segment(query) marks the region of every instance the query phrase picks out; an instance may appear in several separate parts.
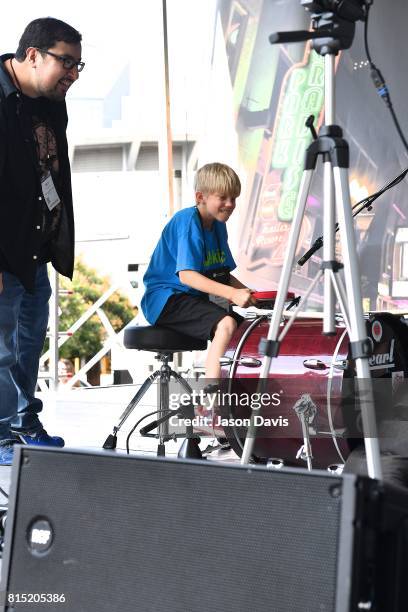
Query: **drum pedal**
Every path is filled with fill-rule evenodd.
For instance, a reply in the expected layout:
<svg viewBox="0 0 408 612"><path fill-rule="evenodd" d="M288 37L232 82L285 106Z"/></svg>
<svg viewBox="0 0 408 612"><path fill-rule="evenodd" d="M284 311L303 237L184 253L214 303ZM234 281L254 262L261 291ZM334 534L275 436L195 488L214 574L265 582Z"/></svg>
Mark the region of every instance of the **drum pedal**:
<svg viewBox="0 0 408 612"><path fill-rule="evenodd" d="M346 428L340 428L342 429L338 429L331 431L317 431L316 434L318 436L326 437L345 438L346 436Z"/></svg>
<svg viewBox="0 0 408 612"><path fill-rule="evenodd" d="M284 467L284 463L283 459L277 458L271 458L267 460L266 466L269 470L270 469L278 470L283 468Z"/></svg>
<svg viewBox="0 0 408 612"><path fill-rule="evenodd" d="M224 445L217 437L217 444L208 444L208 446L202 451L202 455L207 455L212 453L216 451L224 451L232 449L230 445L227 441Z"/></svg>
<svg viewBox="0 0 408 612"><path fill-rule="evenodd" d="M305 443L298 450L296 455L296 459L300 459L304 461L309 461L307 460L313 459L313 455L311 452L311 446L309 445L310 450L307 452Z"/></svg>
<svg viewBox="0 0 408 612"><path fill-rule="evenodd" d="M344 464L332 464L327 467L327 471L332 474L337 476L341 475L344 469Z"/></svg>

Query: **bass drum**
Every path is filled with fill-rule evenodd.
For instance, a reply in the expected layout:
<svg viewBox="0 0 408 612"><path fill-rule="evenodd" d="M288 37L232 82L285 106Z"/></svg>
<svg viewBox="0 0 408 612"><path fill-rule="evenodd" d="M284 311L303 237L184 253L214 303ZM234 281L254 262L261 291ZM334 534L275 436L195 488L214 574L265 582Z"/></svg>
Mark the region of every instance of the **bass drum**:
<svg viewBox="0 0 408 612"><path fill-rule="evenodd" d="M265 403L257 392L262 366L262 356L259 349L260 341L268 336L270 315L266 314L247 319L239 326L226 352L222 369L222 394L227 393L229 400L220 402L218 419L233 450L241 457L251 406L257 408L258 427L253 456L260 462L272 461L273 465L306 466L305 460L302 456L303 434L297 411L306 406L315 415L309 426L313 458L313 467L325 469L334 464L343 464L354 446L361 441L361 420L355 402L355 365L349 354L349 339L342 319L337 319L335 335L322 336L322 316L302 316L296 319L280 346L279 356L273 359L266 384ZM373 350L370 366L376 403L391 409L393 392L408 373L408 360L407 356L408 334L405 318L387 313L373 313L366 315L367 334L371 339ZM380 392L383 397L377 402Z"/></svg>

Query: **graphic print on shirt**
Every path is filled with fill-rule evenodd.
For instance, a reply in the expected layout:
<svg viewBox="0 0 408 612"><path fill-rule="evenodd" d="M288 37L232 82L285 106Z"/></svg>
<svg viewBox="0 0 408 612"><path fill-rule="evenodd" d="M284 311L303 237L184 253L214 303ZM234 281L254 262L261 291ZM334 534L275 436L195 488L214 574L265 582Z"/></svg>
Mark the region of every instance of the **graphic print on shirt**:
<svg viewBox="0 0 408 612"><path fill-rule="evenodd" d="M226 256L225 252L218 249L211 249L206 252L206 257L204 261L204 267L207 268L211 266L218 265L216 264L224 265L226 261Z"/></svg>
<svg viewBox="0 0 408 612"><path fill-rule="evenodd" d="M33 127L37 148L37 154L42 178L49 172L50 172L58 192L59 163L56 137L54 131L43 119L33 116ZM46 204L43 205L42 224L42 232L44 236L49 236L57 229L61 214L62 201L50 212ZM62 195L59 193L60 200Z"/></svg>

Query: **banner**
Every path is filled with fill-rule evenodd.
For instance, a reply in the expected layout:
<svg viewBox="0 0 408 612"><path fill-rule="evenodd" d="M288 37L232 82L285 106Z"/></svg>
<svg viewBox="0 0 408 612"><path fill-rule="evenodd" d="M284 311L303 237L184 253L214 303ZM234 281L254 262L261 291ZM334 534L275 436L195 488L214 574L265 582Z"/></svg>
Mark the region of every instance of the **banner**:
<svg viewBox="0 0 408 612"><path fill-rule="evenodd" d="M324 119L324 59L306 43L271 45L267 37L274 31L310 29L311 17L298 0L219 0L219 10L230 77L240 161L245 173L246 192L241 201L237 260L243 281L260 290L276 289L279 279L304 164L305 151L313 136L304 123L309 115L314 115L316 131ZM408 158L386 106L377 93L372 81L364 47L362 22L357 22L355 38L351 49L340 53L336 61L336 121L342 128L350 147L350 190L353 205L386 184L406 167ZM379 198L371 211L366 211L355 220L365 310L408 309L408 186L404 182ZM408 89L407 80L400 76L405 68L405 33L403 25L408 22L408 5L402 0L395 0L391 8L385 0L376 0L371 8L369 26L369 40L374 62L379 66L389 85L395 111L408 138L408 120L405 110ZM323 172L319 161L309 196L297 250L297 260L322 234L323 196ZM289 289L303 295L320 267L322 251L318 251L304 267L296 266ZM321 283L309 300L309 308L320 310L323 298ZM341 251L337 240L337 254L341 260Z"/></svg>

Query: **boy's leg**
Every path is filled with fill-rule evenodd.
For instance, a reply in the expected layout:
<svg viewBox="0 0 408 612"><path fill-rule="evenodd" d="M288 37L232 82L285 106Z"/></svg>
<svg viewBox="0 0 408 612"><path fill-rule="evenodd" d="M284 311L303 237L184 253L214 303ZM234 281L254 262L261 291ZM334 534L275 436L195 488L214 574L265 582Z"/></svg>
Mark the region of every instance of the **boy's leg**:
<svg viewBox="0 0 408 612"><path fill-rule="evenodd" d="M219 379L221 372L220 362L219 359L223 356L234 333L237 328L237 321L232 317L227 315L218 322L207 356L206 363L206 378L213 379Z"/></svg>
<svg viewBox="0 0 408 612"><path fill-rule="evenodd" d="M219 306L203 298L184 294L172 295L155 324L166 327L194 337L206 340L212 338L206 361L206 378L219 379L221 371L219 358L223 356L230 340L236 329L243 319L240 315L234 312L229 314Z"/></svg>

